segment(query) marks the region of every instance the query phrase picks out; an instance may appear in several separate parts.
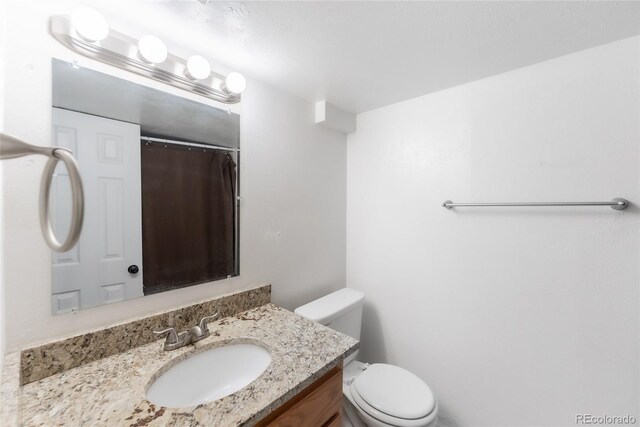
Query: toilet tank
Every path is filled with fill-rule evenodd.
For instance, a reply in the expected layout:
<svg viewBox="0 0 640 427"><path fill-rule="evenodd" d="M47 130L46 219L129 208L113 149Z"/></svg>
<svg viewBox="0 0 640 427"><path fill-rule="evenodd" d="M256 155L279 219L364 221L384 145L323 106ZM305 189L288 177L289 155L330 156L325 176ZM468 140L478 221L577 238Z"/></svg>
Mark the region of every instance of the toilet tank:
<svg viewBox="0 0 640 427"><path fill-rule="evenodd" d="M344 288L320 298L298 308L294 312L299 315L313 321L315 321L354 338L359 340L360 338L362 315L364 296L363 292L348 288Z"/></svg>

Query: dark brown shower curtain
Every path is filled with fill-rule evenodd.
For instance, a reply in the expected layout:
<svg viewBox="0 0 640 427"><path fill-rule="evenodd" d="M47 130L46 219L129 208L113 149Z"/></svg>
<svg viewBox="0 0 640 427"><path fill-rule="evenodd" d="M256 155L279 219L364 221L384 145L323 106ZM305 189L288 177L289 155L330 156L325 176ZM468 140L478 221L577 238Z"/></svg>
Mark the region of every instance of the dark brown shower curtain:
<svg viewBox="0 0 640 427"><path fill-rule="evenodd" d="M169 144L141 143L141 159L143 262L143 288L146 295L226 277L235 273L235 195L236 165L228 152L218 150L197 148Z"/></svg>

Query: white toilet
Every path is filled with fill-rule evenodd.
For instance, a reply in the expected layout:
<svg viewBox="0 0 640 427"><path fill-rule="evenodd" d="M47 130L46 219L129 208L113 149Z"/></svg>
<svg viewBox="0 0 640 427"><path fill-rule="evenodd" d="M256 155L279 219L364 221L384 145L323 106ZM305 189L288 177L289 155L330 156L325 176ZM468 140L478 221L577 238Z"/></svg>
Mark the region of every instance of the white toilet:
<svg viewBox="0 0 640 427"><path fill-rule="evenodd" d="M354 360L358 352L345 359L343 374L343 393L346 399L344 407L345 425L379 427L432 427L436 425L438 410L437 400L426 383L410 372L397 366L386 364L374 364L370 365ZM360 338L364 294L354 289L344 288L298 308L294 312L303 317L320 323L359 340Z"/></svg>

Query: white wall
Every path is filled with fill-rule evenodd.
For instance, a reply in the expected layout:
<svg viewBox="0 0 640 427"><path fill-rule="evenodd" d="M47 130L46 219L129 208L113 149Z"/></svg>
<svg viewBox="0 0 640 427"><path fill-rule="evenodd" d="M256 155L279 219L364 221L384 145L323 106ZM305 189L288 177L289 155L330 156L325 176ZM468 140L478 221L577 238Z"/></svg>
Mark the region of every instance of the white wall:
<svg viewBox="0 0 640 427"><path fill-rule="evenodd" d="M431 385L440 402L443 416L465 426L572 426L578 413L639 416L640 250L639 208L640 200L640 38L634 37L358 115L358 132L348 137L347 218L347 284L366 293L362 360L395 362L415 372ZM446 199L457 201L563 201L605 200L623 196L635 204L622 213L606 208L471 209L447 210L439 206Z"/></svg>
<svg viewBox="0 0 640 427"><path fill-rule="evenodd" d="M4 252L3 243L3 239L0 238L0 373L4 363L5 335L4 282L4 261L1 254ZM6 42L6 38L4 33L5 25L5 4L4 0L0 0L0 100L4 98L4 54ZM3 169L2 162L0 162L0 233L2 233L4 220L4 203L3 196L4 192ZM4 104L0 101L0 133L4 128Z"/></svg>
<svg viewBox="0 0 640 427"><path fill-rule="evenodd" d="M39 231L37 197L44 160L33 157L4 161L4 199L6 205L2 236L5 247L3 257L5 276L7 351L48 339L81 331L264 282L272 282L273 302L291 309L302 303L343 286L345 282L346 137L314 125L314 105L260 83L250 78L241 107L241 194L241 276L235 279L196 286L87 310L74 315L50 316L50 254ZM5 75L7 83L4 102L6 132L37 144L51 144L51 57L77 61L82 65L198 100L204 99L84 58L69 51L48 35L48 17L56 13L70 13L71 7L65 2L40 2L36 8L29 2L9 4L6 16L7 33L11 40L6 52ZM214 67L223 73L229 70Z"/></svg>

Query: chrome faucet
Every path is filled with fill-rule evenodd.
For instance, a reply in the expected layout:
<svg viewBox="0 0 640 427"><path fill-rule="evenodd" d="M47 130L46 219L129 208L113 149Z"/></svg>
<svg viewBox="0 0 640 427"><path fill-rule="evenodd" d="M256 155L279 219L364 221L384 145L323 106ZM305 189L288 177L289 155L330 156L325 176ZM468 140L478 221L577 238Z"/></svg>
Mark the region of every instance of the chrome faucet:
<svg viewBox="0 0 640 427"><path fill-rule="evenodd" d="M165 351L171 351L196 342L206 338L211 334L208 328L208 322L214 320L219 316L219 312L217 312L211 316L207 316L201 319L198 325L194 326L188 330L178 333L176 331L173 327L160 331L153 331L154 334L158 336L166 333L167 336L163 347Z"/></svg>

